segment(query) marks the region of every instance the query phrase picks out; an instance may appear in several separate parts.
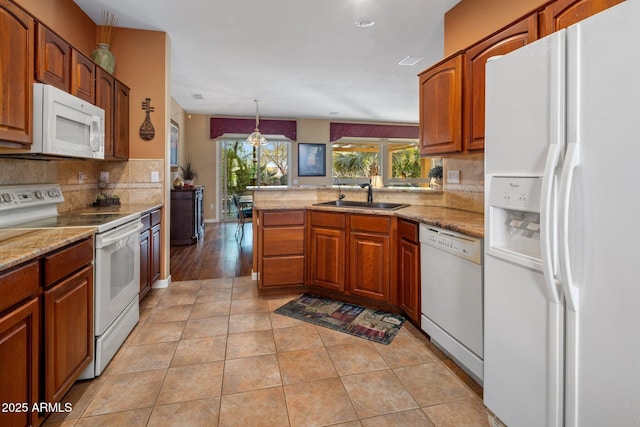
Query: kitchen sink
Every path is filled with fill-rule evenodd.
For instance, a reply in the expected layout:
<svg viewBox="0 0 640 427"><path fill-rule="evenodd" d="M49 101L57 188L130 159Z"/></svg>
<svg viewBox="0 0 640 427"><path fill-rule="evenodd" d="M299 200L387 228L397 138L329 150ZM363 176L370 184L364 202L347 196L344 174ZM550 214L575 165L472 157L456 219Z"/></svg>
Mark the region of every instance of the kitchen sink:
<svg viewBox="0 0 640 427"><path fill-rule="evenodd" d="M409 206L408 204L393 203L379 202L364 202L354 201L337 200L333 201L313 204L315 206L331 206L349 208L372 209L390 210L394 210Z"/></svg>

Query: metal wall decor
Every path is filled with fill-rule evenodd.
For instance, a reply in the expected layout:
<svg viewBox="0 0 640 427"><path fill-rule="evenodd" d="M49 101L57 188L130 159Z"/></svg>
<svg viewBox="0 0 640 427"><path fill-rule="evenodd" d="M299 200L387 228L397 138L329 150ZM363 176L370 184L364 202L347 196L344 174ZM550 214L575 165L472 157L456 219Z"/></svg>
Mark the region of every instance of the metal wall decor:
<svg viewBox="0 0 640 427"><path fill-rule="evenodd" d="M155 108L150 106L150 98L146 98L142 103L142 109L146 111L145 119L140 127L139 134L142 140L147 141L151 141L155 136L155 129L150 119L150 112L154 112Z"/></svg>

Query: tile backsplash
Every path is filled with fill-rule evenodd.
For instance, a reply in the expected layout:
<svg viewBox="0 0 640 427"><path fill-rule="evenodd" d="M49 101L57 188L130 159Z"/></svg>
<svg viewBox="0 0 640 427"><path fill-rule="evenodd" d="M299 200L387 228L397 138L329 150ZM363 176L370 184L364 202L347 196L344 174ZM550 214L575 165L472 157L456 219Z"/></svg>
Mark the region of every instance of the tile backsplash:
<svg viewBox="0 0 640 427"><path fill-rule="evenodd" d="M109 183L103 191L109 195L118 194L122 203L163 203L164 160L160 159L135 159L124 161L74 160L69 159L55 160L30 160L6 158L0 158L0 185L56 183L60 184L66 201L57 207L60 213L74 209L85 208L92 204L100 190L98 185L101 171L109 171ZM151 176L153 171L158 172L159 182L151 182Z"/></svg>
<svg viewBox="0 0 640 427"><path fill-rule="evenodd" d="M445 197L444 206L454 208L478 212L484 212L484 154L473 154L447 158L445 159L443 168ZM460 170L460 183L449 183L447 180L447 172L450 170Z"/></svg>

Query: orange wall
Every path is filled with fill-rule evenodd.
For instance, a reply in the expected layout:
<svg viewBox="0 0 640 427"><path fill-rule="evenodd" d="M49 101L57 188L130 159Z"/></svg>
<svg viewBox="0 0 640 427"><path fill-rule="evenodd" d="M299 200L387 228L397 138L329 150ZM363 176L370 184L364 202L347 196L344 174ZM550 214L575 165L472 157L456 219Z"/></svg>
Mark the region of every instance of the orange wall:
<svg viewBox="0 0 640 427"><path fill-rule="evenodd" d="M519 0L515 1L493 0L462 0L445 14L444 45L444 54L447 56L469 46L548 2L548 0Z"/></svg>
<svg viewBox="0 0 640 427"><path fill-rule="evenodd" d="M19 5L87 56L90 56L95 47L96 24L71 0L13 0Z"/></svg>
<svg viewBox="0 0 640 427"><path fill-rule="evenodd" d="M124 28L114 28L111 47L116 60L114 76L130 87L130 158L139 159L165 159L167 132L167 107L169 100L166 82L169 80L166 47L169 41L165 32L137 30ZM142 140L139 135L139 129L145 118L145 111L140 107L145 98L151 98L151 106L155 108L154 112L149 114L156 133L154 139L147 141Z"/></svg>

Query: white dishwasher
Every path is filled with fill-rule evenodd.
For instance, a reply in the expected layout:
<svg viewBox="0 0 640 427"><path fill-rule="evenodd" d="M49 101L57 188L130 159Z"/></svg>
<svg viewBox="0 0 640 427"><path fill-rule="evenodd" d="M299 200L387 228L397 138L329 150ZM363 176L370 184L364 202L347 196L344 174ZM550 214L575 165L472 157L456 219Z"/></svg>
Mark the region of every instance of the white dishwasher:
<svg viewBox="0 0 640 427"><path fill-rule="evenodd" d="M421 256L421 304L422 310L421 327L430 337L432 342L446 353L481 385L483 380L483 270L482 263L483 243L482 239L473 237L427 225L421 223L420 228Z"/></svg>

